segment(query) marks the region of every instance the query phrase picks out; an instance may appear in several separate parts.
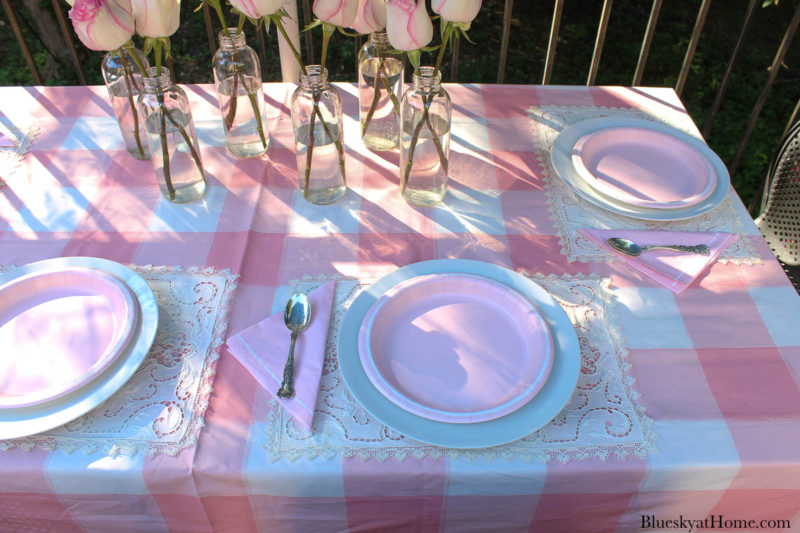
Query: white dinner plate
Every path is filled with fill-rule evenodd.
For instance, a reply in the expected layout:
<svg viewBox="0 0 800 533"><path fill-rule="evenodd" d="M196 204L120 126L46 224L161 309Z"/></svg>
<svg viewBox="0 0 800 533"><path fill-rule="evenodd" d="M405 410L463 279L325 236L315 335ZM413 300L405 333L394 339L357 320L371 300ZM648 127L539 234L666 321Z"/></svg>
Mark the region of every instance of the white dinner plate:
<svg viewBox="0 0 800 533"><path fill-rule="evenodd" d="M340 326L337 352L339 365L344 380L356 401L378 420L397 431L416 440L439 446L459 448L481 448L509 443L532 433L553 419L564 407L572 396L578 379L581 361L578 340L571 322L564 311L544 289L531 280L503 267L477 261L455 259L426 261L403 267L384 277L362 291L349 307ZM506 286L523 296L537 309L545 321L552 337L553 345L553 361L549 376L542 387L528 403L505 415L495 419L472 423L454 423L428 419L407 411L387 398L373 385L362 366L358 347L359 333L362 322L370 309L381 296L400 283L418 276L442 273L465 273L484 277Z"/></svg>
<svg viewBox="0 0 800 533"><path fill-rule="evenodd" d="M457 423L471 423L499 418L526 404L544 385L552 366L552 337L545 321L529 300L507 286L482 276L448 273L414 277L393 287L374 304L362 322L359 337L359 353L362 365L372 384L390 400L407 411L429 419Z"/></svg>
<svg viewBox="0 0 800 533"><path fill-rule="evenodd" d="M29 274L63 268L79 267L101 270L117 278L127 285L133 293L138 307L138 321L133 330L133 336L125 349L103 372L81 387L67 394L46 402L20 407L0 407L0 439L18 438L43 432L65 424L87 413L108 399L126 383L144 361L155 338L158 321L158 308L154 293L145 280L134 271L118 263L106 259L86 257L65 257L44 260L19 267L0 276L0 280L8 282Z"/></svg>
<svg viewBox="0 0 800 533"><path fill-rule="evenodd" d="M582 198L599 207L633 218L660 221L687 219L701 215L714 208L725 199L730 189L730 177L724 162L700 139L664 124L648 120L626 117L613 116L586 120L567 127L554 140L551 152L551 161L556 174L565 182ZM647 129L672 136L697 150L710 163L716 177L711 192L690 205L649 207L627 203L591 186L583 178L575 168L573 161L573 150L577 142L590 133L611 128L626 128L624 127Z"/></svg>

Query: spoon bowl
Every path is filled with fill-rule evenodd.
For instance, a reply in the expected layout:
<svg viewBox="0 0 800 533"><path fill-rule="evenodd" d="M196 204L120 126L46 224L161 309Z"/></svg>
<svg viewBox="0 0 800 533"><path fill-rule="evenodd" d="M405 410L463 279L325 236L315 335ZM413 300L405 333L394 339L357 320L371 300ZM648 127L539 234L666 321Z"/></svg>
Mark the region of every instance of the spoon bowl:
<svg viewBox="0 0 800 533"><path fill-rule="evenodd" d="M311 305L307 296L302 293L291 295L286 305L284 312L284 321L286 326L291 332L291 341L289 353L284 369L283 376L283 381L281 386L277 393L278 397L286 399L293 398L295 394L294 383L294 352L296 341L298 334L307 328L311 320Z"/></svg>

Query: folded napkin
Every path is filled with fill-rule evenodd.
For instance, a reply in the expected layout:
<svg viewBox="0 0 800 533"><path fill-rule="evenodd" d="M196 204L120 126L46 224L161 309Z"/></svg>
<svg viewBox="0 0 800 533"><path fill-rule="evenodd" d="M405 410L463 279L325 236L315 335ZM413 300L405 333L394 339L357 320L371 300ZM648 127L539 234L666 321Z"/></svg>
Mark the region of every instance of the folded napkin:
<svg viewBox="0 0 800 533"><path fill-rule="evenodd" d="M614 253L634 268L654 279L677 294L681 293L715 261L721 252L738 238L736 234L713 232L633 231L588 229L580 229L580 232L605 249ZM641 245L664 245L668 244L689 245L707 244L710 249L710 255L704 255L659 249L644 252L638 257L627 256L618 252L609 246L606 241L612 237L617 237L629 239Z"/></svg>
<svg viewBox="0 0 800 533"><path fill-rule="evenodd" d="M284 368L290 345L290 332L284 324L283 310L239 332L226 340L230 353L245 367L261 386L277 399L282 407L288 411L305 430L310 431L322 372L335 286L334 280L316 289L309 297L311 304L311 320L308 328L298 335L295 348L295 366L294 383L296 394L293 399L281 399L276 396L282 382Z"/></svg>

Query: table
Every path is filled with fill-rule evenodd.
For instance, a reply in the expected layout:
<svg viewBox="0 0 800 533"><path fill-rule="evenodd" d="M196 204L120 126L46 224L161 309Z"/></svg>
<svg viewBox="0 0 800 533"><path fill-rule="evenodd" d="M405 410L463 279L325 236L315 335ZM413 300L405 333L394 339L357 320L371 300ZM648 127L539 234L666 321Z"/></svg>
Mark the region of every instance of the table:
<svg viewBox="0 0 800 533"><path fill-rule="evenodd" d="M127 264L215 267L240 274L227 332L235 332L281 308L287 285L305 275L356 276L382 274L409 263L436 258L474 259L545 274L609 277L635 389L654 429L654 448L646 453L562 461L490 460L446 456L380 460L346 456L269 460L262 435L270 408L269 398L223 347L209 404L198 442L175 456L119 455L41 449L0 451L0 531L303 531L388 530L429 531L624 531L675 527L663 520L753 520L767 528L800 521L800 335L800 300L734 194L732 204L761 263L718 262L684 293L676 295L620 263L567 261L549 211L543 162L536 156L527 109L545 106L597 106L686 114L672 89L481 85L448 85L454 107L450 189L444 207L412 210L398 195L397 154L371 154L357 139L357 96L353 85L340 85L346 117L348 196L331 207L307 205L297 191L289 103L291 84L265 84L272 144L265 159L237 160L225 152L213 86L187 85L211 186L202 205L176 208L160 197L150 163L133 160L122 148L104 87L7 87L0 89L0 117L19 126L35 123L41 130L26 157L0 190L0 263L11 266L56 256L99 256Z"/></svg>

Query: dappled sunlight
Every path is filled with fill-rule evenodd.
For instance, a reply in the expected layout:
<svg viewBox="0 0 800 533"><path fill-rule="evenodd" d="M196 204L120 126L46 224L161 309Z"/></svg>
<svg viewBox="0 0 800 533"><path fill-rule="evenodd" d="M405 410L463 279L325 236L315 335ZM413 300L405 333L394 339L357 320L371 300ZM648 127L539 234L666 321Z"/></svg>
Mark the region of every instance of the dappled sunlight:
<svg viewBox="0 0 800 533"><path fill-rule="evenodd" d="M101 470L108 473L116 472L123 473L128 473L135 469L140 468L139 462L136 458L120 455L118 456L106 456L91 462L87 467L88 470Z"/></svg>

